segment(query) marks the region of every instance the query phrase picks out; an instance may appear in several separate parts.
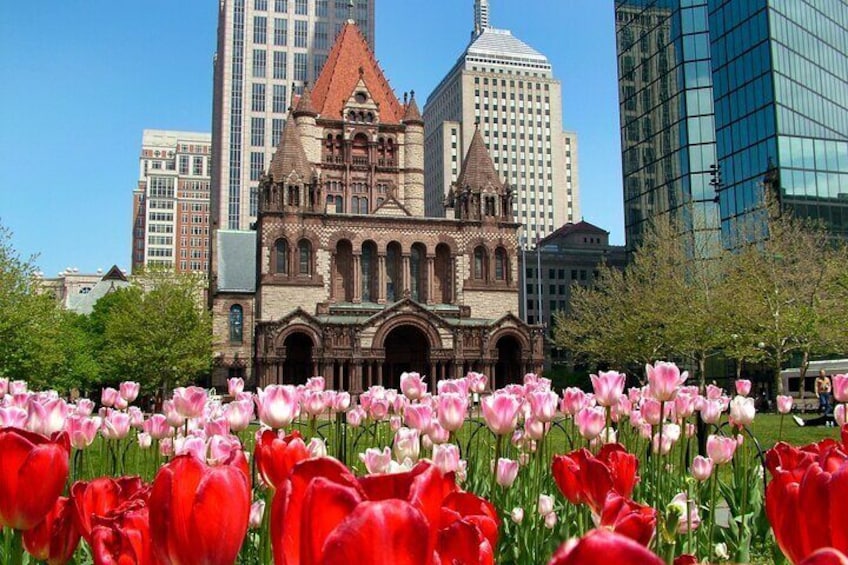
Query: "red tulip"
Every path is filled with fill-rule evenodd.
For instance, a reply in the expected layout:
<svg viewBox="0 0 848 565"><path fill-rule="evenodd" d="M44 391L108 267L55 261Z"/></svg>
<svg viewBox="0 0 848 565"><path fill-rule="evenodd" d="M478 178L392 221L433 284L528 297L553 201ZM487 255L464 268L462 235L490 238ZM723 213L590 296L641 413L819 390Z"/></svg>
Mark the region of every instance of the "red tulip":
<svg viewBox="0 0 848 565"><path fill-rule="evenodd" d="M45 561L50 565L63 565L70 560L79 542L80 534L74 519L75 510L72 500L66 497L59 497L53 508L47 515L44 520L33 528L23 533L23 545L27 552L38 560Z"/></svg>
<svg viewBox="0 0 848 565"><path fill-rule="evenodd" d="M94 565L158 565L160 562L154 554L150 531L148 507L139 499L126 504L122 510L110 512L107 517L97 517L91 533L92 540L91 547L94 561Z"/></svg>
<svg viewBox="0 0 848 565"><path fill-rule="evenodd" d="M236 559L247 531L250 510L251 490L247 460L241 450L235 450L227 461L213 467L191 455L178 456L160 469L154 481L149 501L151 538L156 556L165 563L217 565L231 565Z"/></svg>
<svg viewBox="0 0 848 565"><path fill-rule="evenodd" d="M619 495L614 492L610 492L600 516L600 526L604 526L618 534L625 536L647 547L656 531L656 510L651 507L634 502Z"/></svg>
<svg viewBox="0 0 848 565"><path fill-rule="evenodd" d="M437 547L437 551L442 563L460 563L464 565L492 565L494 561L493 550L489 542L482 534L477 526L466 521L457 521L449 526L440 530Z"/></svg>
<svg viewBox="0 0 848 565"><path fill-rule="evenodd" d="M44 519L56 503L63 490L68 477L70 444L67 434L63 432L54 435L50 438L17 428L1 428L0 433L0 514L0 526L20 530L31 529Z"/></svg>
<svg viewBox="0 0 848 565"><path fill-rule="evenodd" d="M281 483L286 480L295 464L310 457L309 452L298 431L296 431L282 438L276 430L265 430L256 444L254 453L257 467L262 478L266 484L273 488L278 488Z"/></svg>
<svg viewBox="0 0 848 565"><path fill-rule="evenodd" d="M662 565L663 561L643 546L624 536L602 529L591 530L577 542L566 542L556 551L549 562L549 565L608 565L613 563L620 564Z"/></svg>
<svg viewBox="0 0 848 565"><path fill-rule="evenodd" d="M799 563L820 548L831 547L843 552L848 552L848 528L844 527L841 502L848 499L848 458L841 445L832 440L825 440L799 449L780 443L767 453L766 465L773 477L766 490L766 513L780 548L793 563Z"/></svg>
<svg viewBox="0 0 848 565"><path fill-rule="evenodd" d="M848 556L839 551L832 548L824 548L816 551L804 560L800 565L848 565Z"/></svg>
<svg viewBox="0 0 848 565"><path fill-rule="evenodd" d="M91 545L92 541L92 531L97 517L104 517L125 503L137 499L146 502L149 495L149 490L140 477L120 477L116 479L109 477L101 477L88 482L78 481L71 488L71 500L74 506L76 524L84 539Z"/></svg>
<svg viewBox="0 0 848 565"><path fill-rule="evenodd" d="M697 565L699 562L696 556L691 554L683 554L673 559L673 565Z"/></svg>
<svg viewBox="0 0 848 565"><path fill-rule="evenodd" d="M638 459L627 451L619 444L605 444L596 458L588 450L582 449L563 456L555 456L552 463L552 473L561 492L573 504L587 503L595 513L600 514L610 491L614 491L626 498L630 497L637 481Z"/></svg>

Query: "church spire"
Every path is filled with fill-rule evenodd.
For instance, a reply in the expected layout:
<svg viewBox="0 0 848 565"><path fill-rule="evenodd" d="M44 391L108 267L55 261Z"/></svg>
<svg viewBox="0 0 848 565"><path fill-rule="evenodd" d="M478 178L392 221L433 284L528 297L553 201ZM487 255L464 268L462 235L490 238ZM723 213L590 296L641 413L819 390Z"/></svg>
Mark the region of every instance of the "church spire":
<svg viewBox="0 0 848 565"><path fill-rule="evenodd" d="M475 38L484 32L484 30L489 27L489 13L488 0L475 0L474 7L474 26L473 37Z"/></svg>

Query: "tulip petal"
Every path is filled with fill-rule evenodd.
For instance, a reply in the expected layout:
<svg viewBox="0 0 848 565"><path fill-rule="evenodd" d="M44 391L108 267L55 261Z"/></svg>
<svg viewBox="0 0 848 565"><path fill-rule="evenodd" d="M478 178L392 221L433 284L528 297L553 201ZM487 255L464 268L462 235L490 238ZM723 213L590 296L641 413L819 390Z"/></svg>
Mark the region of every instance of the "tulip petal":
<svg viewBox="0 0 848 565"><path fill-rule="evenodd" d="M568 542L555 553L548 565L608 565L613 563L620 564L663 565L663 561L643 546L628 538L603 529L591 530L573 546Z"/></svg>
<svg viewBox="0 0 848 565"><path fill-rule="evenodd" d="M353 563L367 563L371 565L430 565L433 553L428 551L427 521L421 512L408 503L396 500L383 500L375 502L366 501L360 504L353 513L329 536L325 544L322 565L349 565Z"/></svg>
<svg viewBox="0 0 848 565"><path fill-rule="evenodd" d="M441 563L451 564L458 563L465 565L492 565L494 561L492 549L489 543L476 526L468 522L460 520L453 523L448 527L439 531L437 550Z"/></svg>
<svg viewBox="0 0 848 565"><path fill-rule="evenodd" d="M318 477L311 482L305 494L303 505L303 522L309 526L301 529L301 540L300 544L303 563L319 563L321 559L325 542L334 529L348 517L363 499L354 488L330 481L322 477Z"/></svg>

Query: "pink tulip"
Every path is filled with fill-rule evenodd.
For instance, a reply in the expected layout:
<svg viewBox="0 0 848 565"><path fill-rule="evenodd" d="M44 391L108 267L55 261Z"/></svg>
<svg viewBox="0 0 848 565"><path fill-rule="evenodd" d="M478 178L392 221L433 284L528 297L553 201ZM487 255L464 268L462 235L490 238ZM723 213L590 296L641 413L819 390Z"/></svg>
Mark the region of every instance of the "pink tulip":
<svg viewBox="0 0 848 565"><path fill-rule="evenodd" d="M64 428L66 416L70 410L63 398L55 398L41 402L32 397L28 407L28 416L27 427L29 430L49 437L54 433L60 431Z"/></svg>
<svg viewBox="0 0 848 565"><path fill-rule="evenodd" d="M28 413L25 409L15 406L8 406L6 407L0 407L0 428L7 427L13 427L25 429L28 417Z"/></svg>
<svg viewBox="0 0 848 565"><path fill-rule="evenodd" d="M247 429L253 416L254 412L253 403L248 400L237 400L227 404L224 410L225 416L229 423L230 430L234 432L239 432Z"/></svg>
<svg viewBox="0 0 848 565"><path fill-rule="evenodd" d="M837 374L832 377L832 393L836 402L843 403L848 403L848 374Z"/></svg>
<svg viewBox="0 0 848 565"><path fill-rule="evenodd" d="M419 400L427 391L427 386L420 374L416 372L403 372L400 377L400 387L403 394L411 401Z"/></svg>
<svg viewBox="0 0 848 565"><path fill-rule="evenodd" d="M185 419L177 410L173 401L171 400L165 400L163 403L163 412L168 424L169 425L176 428L182 426L185 420Z"/></svg>
<svg viewBox="0 0 848 565"><path fill-rule="evenodd" d="M545 516L549 514L554 511L554 500L552 496L544 494L540 494L537 506L537 510L541 516Z"/></svg>
<svg viewBox="0 0 848 565"><path fill-rule="evenodd" d="M516 426L519 410L521 406L521 399L511 394L497 391L493 394L484 398L481 404L482 412L485 421L489 428L497 435L507 435L512 433Z"/></svg>
<svg viewBox="0 0 848 565"><path fill-rule="evenodd" d="M777 405L777 409L780 414L786 414L790 412L792 408L793 404L793 397L786 395L778 395L776 398Z"/></svg>
<svg viewBox="0 0 848 565"><path fill-rule="evenodd" d="M133 406L128 408L127 412L130 417L130 423L131 427L136 428L141 428L143 424L144 420L144 415L140 408L136 406Z"/></svg>
<svg viewBox="0 0 848 565"><path fill-rule="evenodd" d="M130 428L130 417L127 413L119 411L110 411L102 422L101 433L106 439L123 439L128 435Z"/></svg>
<svg viewBox="0 0 848 565"><path fill-rule="evenodd" d="M845 425L846 421L846 404L840 404L834 408L834 418L838 426L841 427Z"/></svg>
<svg viewBox="0 0 848 565"><path fill-rule="evenodd" d="M659 401L652 398L645 398L641 408L641 415L644 421L654 426L659 425L662 420L660 412L661 410L661 405Z"/></svg>
<svg viewBox="0 0 848 565"><path fill-rule="evenodd" d="M384 421L388 416L390 404L387 398L382 397L372 398L368 411L371 419L378 421Z"/></svg>
<svg viewBox="0 0 848 565"><path fill-rule="evenodd" d="M204 438L197 436L190 436L186 437L179 437L174 440L174 454L177 456L189 454L201 461L206 462L207 458L207 443Z"/></svg>
<svg viewBox="0 0 848 565"><path fill-rule="evenodd" d="M402 425L402 418L398 415L391 415L389 418L389 422L390 428L393 432L397 432Z"/></svg>
<svg viewBox="0 0 848 565"><path fill-rule="evenodd" d="M556 513L550 512L544 516L544 524L547 529L553 529L556 525L558 519Z"/></svg>
<svg viewBox="0 0 848 565"><path fill-rule="evenodd" d="M351 403L351 398L350 393L345 391L343 392L338 392L333 398L333 410L337 412L342 412L346 411L349 407Z"/></svg>
<svg viewBox="0 0 848 565"><path fill-rule="evenodd" d="M693 477L697 480L702 482L707 480L711 476L713 468L713 462L711 458L698 455L693 460L691 470Z"/></svg>
<svg viewBox="0 0 848 565"><path fill-rule="evenodd" d="M392 460L392 456L390 448L386 447L381 451L376 448L369 448L363 454L359 454L359 458L364 464L369 474L383 474L388 472Z"/></svg>
<svg viewBox="0 0 848 565"><path fill-rule="evenodd" d="M305 386L309 390L317 392L322 392L326 390L326 385L324 377L320 376L316 376L308 378Z"/></svg>
<svg viewBox="0 0 848 565"><path fill-rule="evenodd" d="M4 377L3 377L1 378L0 379L0 400L4 399L3 398L7 393L9 389L9 379Z"/></svg>
<svg viewBox="0 0 848 565"><path fill-rule="evenodd" d="M395 432L394 443L394 453L398 462L408 458L414 462L418 459L420 447L419 439L420 435L418 430L402 427Z"/></svg>
<svg viewBox="0 0 848 565"><path fill-rule="evenodd" d="M479 394L485 392L488 378L484 373L468 372L465 379L468 384L468 391Z"/></svg>
<svg viewBox="0 0 848 565"><path fill-rule="evenodd" d="M602 407L587 408L581 410L575 418L580 435L586 439L591 440L598 436L605 425L605 413Z"/></svg>
<svg viewBox="0 0 848 565"><path fill-rule="evenodd" d="M77 449L83 449L91 445L95 439L99 424L97 420L83 416L72 414L67 419L65 423L65 430L69 435L71 446Z"/></svg>
<svg viewBox="0 0 848 565"><path fill-rule="evenodd" d="M87 398L81 398L76 401L76 404L74 410L75 413L80 416L90 416L93 412L95 407L95 403L91 400Z"/></svg>
<svg viewBox="0 0 848 565"><path fill-rule="evenodd" d="M720 399L724 393L723 389L713 384L709 384L706 388L706 395L707 399L714 400Z"/></svg>
<svg viewBox="0 0 848 565"><path fill-rule="evenodd" d="M516 524L521 524L524 518L524 512L523 508L519 507L514 507L510 513L510 517L512 521Z"/></svg>
<svg viewBox="0 0 848 565"><path fill-rule="evenodd" d="M439 422L442 427L450 432L454 432L462 427L467 413L468 403L468 399L466 395L457 393L446 392L440 394L436 397L437 403L437 417Z"/></svg>
<svg viewBox="0 0 848 565"><path fill-rule="evenodd" d="M323 439L317 437L313 437L307 445L307 450L311 457L316 458L327 457L327 448L326 444Z"/></svg>
<svg viewBox="0 0 848 565"><path fill-rule="evenodd" d="M679 368L673 363L658 361L652 366L646 363L646 372L650 388L651 395L658 401L662 402L673 400L676 394L678 389L688 377L688 372L680 373Z"/></svg>
<svg viewBox="0 0 848 565"><path fill-rule="evenodd" d="M172 438L165 438L161 440L159 445L160 455L164 457L170 457L174 455L174 443Z"/></svg>
<svg viewBox="0 0 848 565"><path fill-rule="evenodd" d="M423 404L414 404L406 407L403 416L404 423L408 426L417 430L423 435L428 433L433 424L434 418L433 410L429 405Z"/></svg>
<svg viewBox="0 0 848 565"><path fill-rule="evenodd" d="M578 388L574 387L570 387L564 390L562 403L561 404L561 412L574 416L582 409L587 406L587 401L585 392Z"/></svg>
<svg viewBox="0 0 848 565"><path fill-rule="evenodd" d="M248 527L251 529L256 530L262 527L265 508L265 500L260 499L252 503L250 510Z"/></svg>
<svg viewBox="0 0 848 565"><path fill-rule="evenodd" d="M153 439L160 440L173 435L174 431L163 414L155 414L143 423L142 428L144 432L150 435Z"/></svg>
<svg viewBox="0 0 848 565"><path fill-rule="evenodd" d="M365 410L361 406L357 406L347 412L346 417L347 424L355 428L359 427L362 423L366 416Z"/></svg>
<svg viewBox="0 0 848 565"><path fill-rule="evenodd" d="M434 420L430 429L424 439L428 440L437 445L448 442L450 438L450 432L441 426L438 421Z"/></svg>
<svg viewBox="0 0 848 565"><path fill-rule="evenodd" d="M607 407L617 405L619 397L624 391L625 382L626 376L622 373L615 371L603 371L596 374L589 375L591 380L596 400L599 405Z"/></svg>
<svg viewBox="0 0 848 565"><path fill-rule="evenodd" d="M327 405L325 392L315 390L307 389L301 397L301 405L304 411L311 417L316 417L327 410Z"/></svg>
<svg viewBox="0 0 848 565"><path fill-rule="evenodd" d="M433 464L444 474L454 472L460 469L460 455L458 446L453 444L433 445Z"/></svg>
<svg viewBox="0 0 848 565"><path fill-rule="evenodd" d="M670 508L676 509L678 516L677 526L676 530L678 534L684 534L690 531L697 529L701 521L697 503L688 497L686 493L681 492L674 497L669 505Z"/></svg>
<svg viewBox="0 0 848 565"><path fill-rule="evenodd" d="M148 434L144 432L140 432L137 436L137 441L140 449L145 449L143 450L149 449L152 445L152 437Z"/></svg>
<svg viewBox="0 0 848 565"><path fill-rule="evenodd" d="M707 440L707 453L709 457L713 461L715 465L721 465L731 461L737 447L737 443L736 439L722 436L710 435Z"/></svg>
<svg viewBox="0 0 848 565"><path fill-rule="evenodd" d="M232 397L236 397L243 392L244 388L244 380L239 377L234 377L227 380L228 388L228 394Z"/></svg>
<svg viewBox="0 0 848 565"><path fill-rule="evenodd" d="M555 418L558 405L558 398L557 394L549 390L537 390L532 392L528 395L528 399L531 413L535 419L541 422L551 422Z"/></svg>
<svg viewBox="0 0 848 565"><path fill-rule="evenodd" d="M518 460L516 461L504 458L499 458L497 464L495 481L501 486L507 488L512 486L517 477L519 466Z"/></svg>
<svg viewBox="0 0 848 565"><path fill-rule="evenodd" d="M208 420L206 422L203 429L207 437L212 437L217 435L221 436L225 436L229 435L230 431L229 423L228 419L222 417Z"/></svg>
<svg viewBox="0 0 848 565"><path fill-rule="evenodd" d="M671 438L665 435L664 434L660 440L660 435L657 433L653 435L652 442L652 453L661 453L663 456L669 453L673 444L673 442Z"/></svg>
<svg viewBox="0 0 848 565"><path fill-rule="evenodd" d="M132 403L138 397L140 390L140 384L136 382L130 381L126 381L119 384L119 396L128 403Z"/></svg>
<svg viewBox="0 0 848 565"><path fill-rule="evenodd" d="M101 405L108 407L113 407L120 396L119 390L111 387L107 387L102 390L101 395Z"/></svg>
<svg viewBox="0 0 848 565"><path fill-rule="evenodd" d="M701 417L704 422L710 424L716 424L720 421L722 410L722 404L720 400L709 399L704 401L701 410Z"/></svg>
<svg viewBox="0 0 848 565"><path fill-rule="evenodd" d="M207 393L205 389L195 386L188 387L179 387L174 390L173 397L174 407L179 414L185 418L198 418L203 415L207 400Z"/></svg>
<svg viewBox="0 0 848 565"><path fill-rule="evenodd" d="M737 394L741 396L748 396L750 393L752 385L751 381L746 379L739 379L735 381L735 387Z"/></svg>
<svg viewBox="0 0 848 565"><path fill-rule="evenodd" d="M274 429L280 429L289 426L298 415L300 409L297 398L297 392L294 386L288 385L270 385L263 389L258 389L255 399L259 418L262 423Z"/></svg>
<svg viewBox="0 0 848 565"><path fill-rule="evenodd" d="M677 420L683 420L692 416L695 410L695 402L697 397L681 390L676 397L674 403L675 412Z"/></svg>
<svg viewBox="0 0 848 565"><path fill-rule="evenodd" d="M742 396L737 396L730 402L730 409L729 420L731 424L740 428L749 425L753 422L755 415L755 407L753 398Z"/></svg>

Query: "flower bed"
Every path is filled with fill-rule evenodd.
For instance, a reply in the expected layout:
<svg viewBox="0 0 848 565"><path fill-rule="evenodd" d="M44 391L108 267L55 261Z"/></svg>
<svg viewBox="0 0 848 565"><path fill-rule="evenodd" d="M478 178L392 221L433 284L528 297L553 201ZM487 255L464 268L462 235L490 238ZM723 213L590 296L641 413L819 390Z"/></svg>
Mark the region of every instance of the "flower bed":
<svg viewBox="0 0 848 565"><path fill-rule="evenodd" d="M781 442L764 454L750 429L756 415L748 381L737 381L735 395L709 385L702 395L673 364L660 362L646 368L647 386L624 391L624 374L606 371L592 376L593 393L570 388L557 395L546 379L526 374L523 384L488 392L486 376L472 372L463 379L440 381L434 395L420 374L404 373L399 391L373 387L354 400L347 393L326 390L320 377L302 386L272 385L250 394L239 379L230 380L227 402L198 387L177 388L158 414L146 415L133 405L140 390L136 382L103 391L98 412L89 398L69 403L52 391L28 392L25 383L0 380L0 524L3 528L0 562L14 564L36 559L50 563L230 564L235 563L317 564L322 563L426 564L551 563L641 563L750 562L752 553L767 561L786 558L793 563L847 563L848 533L838 513L848 500L848 427L844 426L845 398L837 398L842 436L797 448ZM785 414L792 406L782 398L778 405Z"/></svg>

